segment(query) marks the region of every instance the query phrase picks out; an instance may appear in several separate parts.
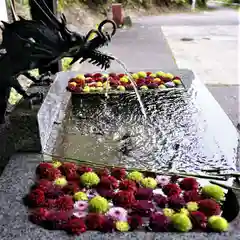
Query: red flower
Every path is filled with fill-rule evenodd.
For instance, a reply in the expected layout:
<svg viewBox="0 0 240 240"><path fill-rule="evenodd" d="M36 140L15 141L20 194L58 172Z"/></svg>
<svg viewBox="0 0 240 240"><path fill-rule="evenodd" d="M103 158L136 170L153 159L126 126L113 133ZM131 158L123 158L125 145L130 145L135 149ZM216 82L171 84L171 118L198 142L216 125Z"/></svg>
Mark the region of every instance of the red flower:
<svg viewBox="0 0 240 240"><path fill-rule="evenodd" d="M71 217L69 212L59 211L56 211L49 213L46 219L46 228L50 229L51 230L61 230L65 228L65 226L68 222L70 218Z"/></svg>
<svg viewBox="0 0 240 240"><path fill-rule="evenodd" d="M99 184L98 185L99 188L111 189L115 189L118 188L118 181L112 176L105 176L107 177L102 177L100 180Z"/></svg>
<svg viewBox="0 0 240 240"><path fill-rule="evenodd" d="M204 228L206 227L207 219L208 218L204 215L205 214L199 211L194 211L196 212L191 212L190 216L192 223L195 229L196 228Z"/></svg>
<svg viewBox="0 0 240 240"><path fill-rule="evenodd" d="M52 181L61 176L61 171L58 169L54 168L51 164L47 163L40 163L37 168L36 170L36 174L40 177L39 178L49 179L48 180Z"/></svg>
<svg viewBox="0 0 240 240"><path fill-rule="evenodd" d="M85 224L83 220L79 218L74 217L70 219L64 226L64 231L65 229L68 233L76 235L80 235L82 233L86 232L87 229Z"/></svg>
<svg viewBox="0 0 240 240"><path fill-rule="evenodd" d="M79 181L80 177L78 173L76 172L71 172L73 173L69 173L66 175L66 179L69 181Z"/></svg>
<svg viewBox="0 0 240 240"><path fill-rule="evenodd" d="M158 207L163 208L165 208L167 204L168 201L166 197L161 195L162 194L158 194L153 197L153 198Z"/></svg>
<svg viewBox="0 0 240 240"><path fill-rule="evenodd" d="M98 169L96 172L97 174L101 179L101 177L105 177L110 175L110 173L109 169L105 168L100 168L102 169Z"/></svg>
<svg viewBox="0 0 240 240"><path fill-rule="evenodd" d="M168 203L169 207L175 210L179 210L184 207L185 203L184 199L176 195L174 195L168 198Z"/></svg>
<svg viewBox="0 0 240 240"><path fill-rule="evenodd" d="M65 211L72 210L73 208L74 203L72 197L67 195L66 195L64 196L63 196L56 200L56 205L59 211Z"/></svg>
<svg viewBox="0 0 240 240"><path fill-rule="evenodd" d="M119 183L119 189L122 190L130 191L135 192L137 191L137 187L135 182L131 180L126 179L122 181Z"/></svg>
<svg viewBox="0 0 240 240"><path fill-rule="evenodd" d="M72 182L68 182L68 184L62 188L62 191L66 194L72 195L77 192L80 191L79 185L75 182L73 180Z"/></svg>
<svg viewBox="0 0 240 240"><path fill-rule="evenodd" d="M155 212L157 213L153 213L150 218L149 222L149 226L153 232L165 232L169 230L170 221L169 220L166 216L161 213Z"/></svg>
<svg viewBox="0 0 240 240"><path fill-rule="evenodd" d="M49 190L48 189L52 188L53 187L53 183L51 181L44 179L40 179L38 182L37 181L33 187L35 189L39 189L45 192Z"/></svg>
<svg viewBox="0 0 240 240"><path fill-rule="evenodd" d="M140 227L142 226L143 222L141 216L140 216L136 214L133 215L128 217L128 222L130 226L131 230L135 230Z"/></svg>
<svg viewBox="0 0 240 240"><path fill-rule="evenodd" d="M170 183L166 185L164 185L162 191L163 189L164 194L168 195L166 196L179 195L181 192L181 190L177 184Z"/></svg>
<svg viewBox="0 0 240 240"><path fill-rule="evenodd" d="M203 213L208 217L214 215L219 215L221 211L220 205L213 200L211 199L206 199L198 201L199 210L198 208L198 210Z"/></svg>
<svg viewBox="0 0 240 240"><path fill-rule="evenodd" d="M187 202L194 201L194 202L197 201L201 200L201 196L200 195L197 191L198 190L194 190L190 191L184 191L183 196L183 197L186 203Z"/></svg>
<svg viewBox="0 0 240 240"><path fill-rule="evenodd" d="M115 225L113 219L110 218L105 216L104 219L104 220L100 229L100 231L104 233L108 233L113 232L113 231L115 227Z"/></svg>
<svg viewBox="0 0 240 240"><path fill-rule="evenodd" d="M26 204L30 207L37 207L44 206L45 200L45 196L43 191L39 189L38 189L31 191L28 195L26 200Z"/></svg>
<svg viewBox="0 0 240 240"><path fill-rule="evenodd" d="M88 230L99 230L101 229L103 224L105 220L104 216L100 214L94 213L90 213L86 216L85 221L85 223L87 227Z"/></svg>
<svg viewBox="0 0 240 240"><path fill-rule="evenodd" d="M53 209L57 206L56 203L56 199L47 199L45 202L44 206L49 209Z"/></svg>
<svg viewBox="0 0 240 240"><path fill-rule="evenodd" d="M104 188L99 187L96 189L99 195L107 199L111 199L113 198L115 194L113 190L109 189L106 189Z"/></svg>
<svg viewBox="0 0 240 240"><path fill-rule="evenodd" d="M47 209L43 208L40 208L38 209L29 215L29 220L33 223L39 225L41 225L45 220L46 222L47 217L49 213Z"/></svg>
<svg viewBox="0 0 240 240"><path fill-rule="evenodd" d="M64 195L64 193L60 187L56 186L52 186L52 187L45 191L45 198L51 199L55 199L59 198L59 197Z"/></svg>
<svg viewBox="0 0 240 240"><path fill-rule="evenodd" d="M69 162L64 162L59 168L63 175L65 175L65 176L69 174L73 173L77 171L77 165L75 163Z"/></svg>
<svg viewBox="0 0 240 240"><path fill-rule="evenodd" d="M138 188L136 193L135 196L137 200L150 200L152 198L153 194L153 190L149 188Z"/></svg>
<svg viewBox="0 0 240 240"><path fill-rule="evenodd" d="M117 180L121 180L125 178L126 176L126 170L123 168L113 168L111 171L111 175L115 177Z"/></svg>
<svg viewBox="0 0 240 240"><path fill-rule="evenodd" d="M179 176L175 175L173 175L173 177L172 175L170 179L171 183L176 183L179 178Z"/></svg>
<svg viewBox="0 0 240 240"><path fill-rule="evenodd" d="M134 196L133 192L130 192L121 190L122 191L117 192L114 196L113 199L113 204L117 206L119 206L125 208L130 208L136 201L136 200Z"/></svg>
<svg viewBox="0 0 240 240"><path fill-rule="evenodd" d="M86 172L92 172L93 171L92 168L85 166L79 166L77 170L77 173L80 175L84 174Z"/></svg>
<svg viewBox="0 0 240 240"><path fill-rule="evenodd" d="M195 178L190 178L191 177L187 178L184 178L179 184L181 188L182 189L187 191L192 190L198 189L199 185L199 184Z"/></svg>
<svg viewBox="0 0 240 240"><path fill-rule="evenodd" d="M137 214L142 216L147 217L153 212L154 208L154 206L152 202L147 200L138 200L132 207L132 212L133 214Z"/></svg>

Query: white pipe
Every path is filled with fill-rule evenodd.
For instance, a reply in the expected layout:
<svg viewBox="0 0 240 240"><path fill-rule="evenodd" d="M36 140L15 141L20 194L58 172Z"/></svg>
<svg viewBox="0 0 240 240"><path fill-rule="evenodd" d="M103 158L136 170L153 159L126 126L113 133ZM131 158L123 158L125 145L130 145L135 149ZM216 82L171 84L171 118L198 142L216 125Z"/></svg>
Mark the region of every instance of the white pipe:
<svg viewBox="0 0 240 240"><path fill-rule="evenodd" d="M8 22L7 6L7 5L5 0L0 0L0 20L3 21Z"/></svg>

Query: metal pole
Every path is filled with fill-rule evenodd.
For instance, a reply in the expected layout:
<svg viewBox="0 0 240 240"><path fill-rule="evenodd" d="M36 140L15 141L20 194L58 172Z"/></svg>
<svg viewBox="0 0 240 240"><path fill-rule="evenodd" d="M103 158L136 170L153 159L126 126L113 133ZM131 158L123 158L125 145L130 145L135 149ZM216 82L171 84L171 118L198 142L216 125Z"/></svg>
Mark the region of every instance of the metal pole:
<svg viewBox="0 0 240 240"><path fill-rule="evenodd" d="M32 19L37 20L44 20L45 16L41 13L33 0L29 0L30 10L30 14L31 12ZM61 61L58 61L57 63L50 65L52 66L39 68L39 74L42 74L47 72L48 71L49 71L54 74L61 71L62 69ZM56 15L57 15L57 0L44 0L47 5L52 12Z"/></svg>

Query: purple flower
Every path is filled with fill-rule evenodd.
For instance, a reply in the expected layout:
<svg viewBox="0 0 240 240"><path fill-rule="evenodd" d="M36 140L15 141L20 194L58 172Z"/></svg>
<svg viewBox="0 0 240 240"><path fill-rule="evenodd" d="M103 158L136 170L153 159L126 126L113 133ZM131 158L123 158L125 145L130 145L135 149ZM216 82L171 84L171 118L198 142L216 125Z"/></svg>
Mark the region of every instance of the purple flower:
<svg viewBox="0 0 240 240"><path fill-rule="evenodd" d="M75 211L74 210L73 215L78 218L82 218L86 217L88 213L83 211Z"/></svg>
<svg viewBox="0 0 240 240"><path fill-rule="evenodd" d="M114 207L112 208L107 212L107 216L111 217L112 218L117 221L127 221L127 210L123 209L125 208L118 207Z"/></svg>
<svg viewBox="0 0 240 240"><path fill-rule="evenodd" d="M74 210L82 212L80 211L86 211L88 208L88 203L85 201L78 201L74 203Z"/></svg>
<svg viewBox="0 0 240 240"><path fill-rule="evenodd" d="M86 192L86 193L88 197L88 199L90 199L98 195L99 195L96 190L91 189Z"/></svg>
<svg viewBox="0 0 240 240"><path fill-rule="evenodd" d="M163 186L167 185L170 181L170 177L169 176L159 175L156 177L156 180L159 186L163 187Z"/></svg>

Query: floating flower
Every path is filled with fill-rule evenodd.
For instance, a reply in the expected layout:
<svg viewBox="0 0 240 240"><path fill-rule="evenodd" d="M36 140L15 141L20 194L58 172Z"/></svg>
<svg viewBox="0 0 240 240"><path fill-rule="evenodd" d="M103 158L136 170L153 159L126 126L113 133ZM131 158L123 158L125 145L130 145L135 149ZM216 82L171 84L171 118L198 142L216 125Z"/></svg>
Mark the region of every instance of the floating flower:
<svg viewBox="0 0 240 240"><path fill-rule="evenodd" d="M174 176L171 176L170 181L172 183L176 183L180 177L176 175L172 175Z"/></svg>
<svg viewBox="0 0 240 240"><path fill-rule="evenodd" d="M152 230L154 232L164 232L168 231L170 222L168 217L167 217L161 213L157 212L152 214L149 220L149 226Z"/></svg>
<svg viewBox="0 0 240 240"><path fill-rule="evenodd" d="M132 210L134 214L137 214L142 216L147 217L154 211L154 206L152 202L147 200L140 200L138 201L132 206Z"/></svg>
<svg viewBox="0 0 240 240"><path fill-rule="evenodd" d="M101 177L105 177L110 175L110 173L109 169L105 168L100 168L102 169L98 169L96 172L97 174L101 179Z"/></svg>
<svg viewBox="0 0 240 240"><path fill-rule="evenodd" d="M84 218L87 216L88 212L84 211L73 211L73 216L79 218L83 219Z"/></svg>
<svg viewBox="0 0 240 240"><path fill-rule="evenodd" d="M77 168L77 172L80 176L81 175L85 173L91 172L94 170L92 168L85 166L80 166Z"/></svg>
<svg viewBox="0 0 240 240"><path fill-rule="evenodd" d="M197 211L193 212L191 212L190 215L191 220L194 227L195 228L205 228L206 226L207 218L204 214L204 213Z"/></svg>
<svg viewBox="0 0 240 240"><path fill-rule="evenodd" d="M228 230L229 226L228 222L223 217L217 216L211 216L210 218L209 216L208 223L208 227L216 232L224 232Z"/></svg>
<svg viewBox="0 0 240 240"><path fill-rule="evenodd" d="M80 211L80 212L85 211L88 209L88 202L86 201L78 201L74 203L74 209Z"/></svg>
<svg viewBox="0 0 240 240"><path fill-rule="evenodd" d="M54 184L58 186L62 187L66 186L68 182L67 181L65 177L58 177L60 178L56 178L54 181Z"/></svg>
<svg viewBox="0 0 240 240"><path fill-rule="evenodd" d="M168 199L168 206L173 209L176 210L178 210L185 206L185 202L184 199L176 195L172 195L174 196L170 196Z"/></svg>
<svg viewBox="0 0 240 240"><path fill-rule="evenodd" d="M130 191L135 192L137 191L137 187L135 182L131 180L125 179L126 180L122 180L119 184L119 189L122 190Z"/></svg>
<svg viewBox="0 0 240 240"><path fill-rule="evenodd" d="M197 191L198 190L193 190L189 191L184 191L183 196L183 197L186 203L187 202L193 202L191 201L195 202L201 200L201 196L200 195Z"/></svg>
<svg viewBox="0 0 240 240"><path fill-rule="evenodd" d="M181 192L181 190L177 184L170 183L168 184L164 186L163 185L163 190L164 194L165 194L170 197L170 196L175 195L179 195Z"/></svg>
<svg viewBox="0 0 240 240"><path fill-rule="evenodd" d="M143 221L141 216L137 214L132 214L134 215L129 216L127 220L128 220L128 223L130 227L130 231L131 229L132 231L137 229L143 225Z"/></svg>
<svg viewBox="0 0 240 240"><path fill-rule="evenodd" d="M179 184L181 188L182 189L188 191L196 189L198 189L199 185L199 184L196 179L197 178L193 178L189 177L190 178L184 178Z"/></svg>
<svg viewBox="0 0 240 240"><path fill-rule="evenodd" d="M66 211L71 210L73 209L74 203L71 196L65 195L66 196L61 196L60 198L56 200L56 205L58 209L58 210L62 211Z"/></svg>
<svg viewBox="0 0 240 240"><path fill-rule="evenodd" d="M148 188L155 189L157 185L157 182L154 178L148 177L144 178L141 180L141 185L146 188Z"/></svg>
<svg viewBox="0 0 240 240"><path fill-rule="evenodd" d="M36 171L36 172L40 179L41 178L47 179L51 181L52 181L61 176L61 171L59 169L55 168L49 163L40 163L37 168Z"/></svg>
<svg viewBox="0 0 240 240"><path fill-rule="evenodd" d="M118 207L114 207L112 208L107 212L107 216L111 217L113 220L118 221L127 221L127 214L128 214L127 210L123 209L125 208Z"/></svg>
<svg viewBox="0 0 240 240"><path fill-rule="evenodd" d="M76 192L73 197L74 197L74 200L78 201L82 200L83 201L87 201L88 199L87 194L85 192L79 191L80 192Z"/></svg>
<svg viewBox="0 0 240 240"><path fill-rule="evenodd" d="M59 168L62 174L66 176L67 175L69 174L76 173L77 169L77 165L74 163L68 162L64 162Z"/></svg>
<svg viewBox="0 0 240 240"><path fill-rule="evenodd" d="M52 162L52 166L55 168L58 168L63 164L59 161L55 160Z"/></svg>
<svg viewBox="0 0 240 240"><path fill-rule="evenodd" d="M126 176L126 170L123 168L113 168L111 171L111 175L117 179L119 180L123 180Z"/></svg>
<svg viewBox="0 0 240 240"><path fill-rule="evenodd" d="M104 233L108 233L113 232L114 228L115 228L115 224L113 220L113 219L110 218L105 216L104 219L104 221L101 227L100 231Z"/></svg>
<svg viewBox="0 0 240 240"><path fill-rule="evenodd" d="M26 201L26 205L28 205L30 207L37 207L44 206L45 200L45 195L43 191L39 189L38 189L31 191L27 196Z"/></svg>
<svg viewBox="0 0 240 240"><path fill-rule="evenodd" d="M189 211L185 208L181 208L179 212L179 213L184 214L188 216L189 216Z"/></svg>
<svg viewBox="0 0 240 240"><path fill-rule="evenodd" d="M156 189L154 189L153 192L154 195L164 195L164 194L162 190L163 189L158 188Z"/></svg>
<svg viewBox="0 0 240 240"><path fill-rule="evenodd" d="M65 225L69 220L71 216L69 213L70 212L60 211L55 211L57 212L52 212L48 214L46 221L46 225L48 229L53 230L60 230L64 229Z"/></svg>
<svg viewBox="0 0 240 240"><path fill-rule="evenodd" d="M188 211L193 212L197 211L198 209L198 203L196 202L188 202L186 206L187 206Z"/></svg>
<svg viewBox="0 0 240 240"><path fill-rule="evenodd" d="M68 184L62 188L62 191L66 194L74 195L77 191L78 193L80 189L78 184L75 182L68 182Z"/></svg>
<svg viewBox="0 0 240 240"><path fill-rule="evenodd" d="M114 196L113 199L113 204L117 206L125 208L129 208L134 204L136 200L134 194L131 192L120 190L122 191L117 192Z"/></svg>
<svg viewBox="0 0 240 240"><path fill-rule="evenodd" d="M89 207L90 211L98 213L106 213L108 211L109 207L107 199L104 198L100 196L97 196L93 198L89 201Z"/></svg>
<svg viewBox="0 0 240 240"><path fill-rule="evenodd" d="M158 185L161 187L165 186L166 185L170 182L170 177L169 176L159 175L157 177L156 175L156 180Z"/></svg>
<svg viewBox="0 0 240 240"><path fill-rule="evenodd" d="M159 194L158 195L154 195L154 197L153 198L158 207L162 208L166 207L168 200L167 198Z"/></svg>
<svg viewBox="0 0 240 240"><path fill-rule="evenodd" d="M121 221L117 221L115 225L116 225L116 229L121 232L125 232L129 231L130 227L128 223L128 222Z"/></svg>
<svg viewBox="0 0 240 240"><path fill-rule="evenodd" d="M100 230L102 227L103 222L104 224L104 220L105 220L103 215L95 213L90 213L86 216L85 220L85 224L86 224L88 230Z"/></svg>
<svg viewBox="0 0 240 240"><path fill-rule="evenodd" d="M69 181L79 181L79 179L80 175L76 172L71 172L73 173L69 173L66 175L66 179Z"/></svg>
<svg viewBox="0 0 240 240"><path fill-rule="evenodd" d="M45 220L46 222L47 217L49 213L50 212L46 209L44 208L40 208L36 210L29 215L29 220L33 223L39 225L41 225Z"/></svg>
<svg viewBox="0 0 240 240"><path fill-rule="evenodd" d="M143 174L142 173L137 171L134 171L130 173L127 175L127 178L134 181L139 182L143 179Z"/></svg>
<svg viewBox="0 0 240 240"><path fill-rule="evenodd" d="M219 215L221 211L220 206L220 205L213 200L211 199L206 199L198 201L198 203L199 211L204 213L206 216Z"/></svg>
<svg viewBox="0 0 240 240"><path fill-rule="evenodd" d="M190 218L186 215L181 213L178 213L174 214L171 218L173 227L177 230L181 232L187 232L192 229L192 224Z"/></svg>
<svg viewBox="0 0 240 240"><path fill-rule="evenodd" d="M82 233L86 232L87 229L85 224L83 220L79 218L74 217L70 219L64 227L64 231L65 229L68 233L76 235L80 235Z"/></svg>
<svg viewBox="0 0 240 240"><path fill-rule="evenodd" d="M99 194L97 192L95 189L89 189L89 191L88 189L86 193L89 200L90 199L91 199Z"/></svg>
<svg viewBox="0 0 240 240"><path fill-rule="evenodd" d="M97 185L100 181L100 180L97 174L93 172L85 172L85 173L81 175L80 179L82 184L87 187L91 187Z"/></svg>
<svg viewBox="0 0 240 240"><path fill-rule="evenodd" d="M49 189L53 187L53 185L52 181L50 181L46 179L41 179L37 182L36 182L32 189L38 189L43 191L44 192L48 191Z"/></svg>
<svg viewBox="0 0 240 240"><path fill-rule="evenodd" d="M56 186L52 186L52 187L46 190L45 193L45 198L50 199L58 199L59 197L64 195L64 193L60 187Z"/></svg>
<svg viewBox="0 0 240 240"><path fill-rule="evenodd" d="M163 214L167 217L171 218L175 213L176 212L172 209L168 208L164 208L163 210Z"/></svg>
<svg viewBox="0 0 240 240"><path fill-rule="evenodd" d="M150 188L138 188L136 192L135 197L138 200L151 200L151 199L153 196L153 190Z"/></svg>
<svg viewBox="0 0 240 240"><path fill-rule="evenodd" d="M109 200L113 198L115 194L115 193L114 191L110 189L100 188L98 186L97 190L98 194L103 197Z"/></svg>
<svg viewBox="0 0 240 240"><path fill-rule="evenodd" d="M223 188L221 188L221 187L217 185L212 184L210 185L206 185L203 187L202 188L202 194L206 197L212 198L216 200L217 201L223 201L225 197L225 194Z"/></svg>
<svg viewBox="0 0 240 240"><path fill-rule="evenodd" d="M111 189L115 189L118 188L118 184L119 186L117 179L112 176L104 176L106 177L101 177L100 181L98 185L99 188Z"/></svg>

